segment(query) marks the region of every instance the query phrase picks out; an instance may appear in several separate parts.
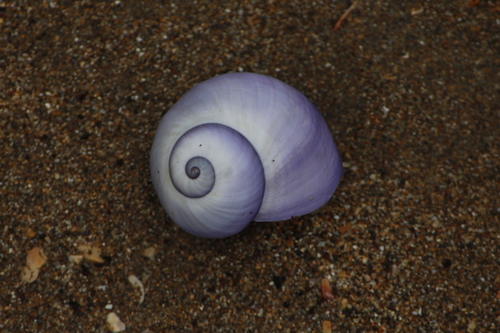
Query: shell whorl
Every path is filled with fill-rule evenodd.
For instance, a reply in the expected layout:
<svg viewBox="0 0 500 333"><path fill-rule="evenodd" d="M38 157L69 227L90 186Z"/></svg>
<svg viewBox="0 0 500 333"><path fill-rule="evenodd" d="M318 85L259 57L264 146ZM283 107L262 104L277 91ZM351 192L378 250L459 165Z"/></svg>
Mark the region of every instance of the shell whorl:
<svg viewBox="0 0 500 333"><path fill-rule="evenodd" d="M342 172L341 161L329 128L319 112L306 97L293 88L280 81L263 75L247 73L235 73L222 75L200 83L184 95L164 116L157 130L151 154L151 170L152 180L160 200L170 217L184 230L202 237L225 237L241 231L250 221L273 221L284 220L313 211L327 202L338 185Z"/></svg>
<svg viewBox="0 0 500 333"><path fill-rule="evenodd" d="M185 208L177 212L173 209L172 216L181 215L186 222L183 228L192 233L201 234L200 227L204 233L230 235L241 231L256 216L262 203L265 182L263 166L257 153L253 147L241 134L226 126L218 124L205 124L194 127L179 138L173 148L169 161L169 171L171 180L174 186L184 196L176 196L172 198L171 206ZM240 188L240 179L246 179L255 186ZM193 221L211 220L209 224L198 224ZM193 178L191 172L193 168L198 175ZM241 222L245 220L246 224Z"/></svg>

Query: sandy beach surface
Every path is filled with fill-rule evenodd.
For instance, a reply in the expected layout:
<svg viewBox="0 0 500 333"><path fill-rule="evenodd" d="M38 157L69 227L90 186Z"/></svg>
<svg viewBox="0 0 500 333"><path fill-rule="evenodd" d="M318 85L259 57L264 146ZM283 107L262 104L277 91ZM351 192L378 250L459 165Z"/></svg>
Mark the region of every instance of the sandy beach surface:
<svg viewBox="0 0 500 333"><path fill-rule="evenodd" d="M0 1L0 332L112 332L106 320L116 315L129 332L155 333L162 332L500 332L500 3L494 0L420 1L359 1L337 30L335 26L352 1L250 1L63 1ZM286 82L304 93L324 115L337 143L346 173L329 203L316 212L284 222L252 224L238 235L218 240L195 238L172 223L160 204L149 178L149 155L155 131L162 116L187 91L196 84L219 74L244 71L265 74ZM320 288L328 282L333 298Z"/></svg>

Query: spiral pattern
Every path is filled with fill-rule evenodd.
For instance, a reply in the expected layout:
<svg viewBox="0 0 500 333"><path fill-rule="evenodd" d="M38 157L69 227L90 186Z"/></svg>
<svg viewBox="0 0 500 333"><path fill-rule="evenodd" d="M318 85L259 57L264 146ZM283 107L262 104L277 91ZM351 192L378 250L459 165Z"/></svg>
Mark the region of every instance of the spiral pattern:
<svg viewBox="0 0 500 333"><path fill-rule="evenodd" d="M197 156L190 159L185 163L185 175L182 171L182 165L184 161L180 162L178 159L173 162L172 157L176 154L172 154L170 161L170 174L172 182L177 190L184 195L191 198L197 198L202 197L209 193L212 189L215 181L215 171L210 161L203 157Z"/></svg>
<svg viewBox="0 0 500 333"><path fill-rule="evenodd" d="M175 188L181 195L176 197L170 205L171 214L175 216L183 215L187 222L183 228L194 234L222 233L228 235L241 231L246 225L252 221L258 212L261 205L265 187L264 170L258 154L248 140L236 131L226 126L218 124L202 124L191 129L181 136L174 145L169 160L169 172L171 180ZM241 179L247 180L254 185L241 188ZM200 231L200 221L204 221L203 226L204 230Z"/></svg>

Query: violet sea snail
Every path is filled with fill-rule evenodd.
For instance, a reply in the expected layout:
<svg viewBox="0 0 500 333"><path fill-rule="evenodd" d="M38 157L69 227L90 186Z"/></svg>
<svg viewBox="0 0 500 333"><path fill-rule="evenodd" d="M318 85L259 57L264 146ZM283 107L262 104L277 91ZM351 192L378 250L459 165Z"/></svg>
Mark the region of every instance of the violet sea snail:
<svg viewBox="0 0 500 333"><path fill-rule="evenodd" d="M252 221L280 221L312 212L326 203L335 191L343 172L341 160L330 130L321 114L305 96L290 86L276 79L262 75L249 73L231 73L212 78L197 85L180 98L163 117L156 132L150 158L150 168L152 181L161 203L171 219L184 230L194 235L209 238L222 238L238 233Z"/></svg>

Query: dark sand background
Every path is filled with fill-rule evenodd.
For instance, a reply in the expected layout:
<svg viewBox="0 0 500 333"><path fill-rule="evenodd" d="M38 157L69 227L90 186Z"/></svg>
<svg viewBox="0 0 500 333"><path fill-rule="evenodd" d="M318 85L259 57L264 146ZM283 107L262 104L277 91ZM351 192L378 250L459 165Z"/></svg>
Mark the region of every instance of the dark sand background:
<svg viewBox="0 0 500 333"><path fill-rule="evenodd" d="M106 317L111 308L127 326L126 332L322 332L322 321L330 321L334 332L500 332L500 3L496 1L361 1L337 32L333 27L351 1L52 1L5 1L0 3L0 90L1 152L0 332L107 332ZM193 85L216 75L236 71L263 73L281 79L304 93L325 116L341 151L346 173L331 201L323 209L286 223L252 223L243 233L223 240L200 239L187 234L168 221L149 180L149 152L157 124L171 105ZM49 258L34 283L24 284L20 277L29 249L39 245ZM78 244L94 244L103 250L104 264L70 262L67 255L78 254ZM142 281L147 291L142 305L127 278L132 273ZM320 289L321 278L329 278L336 300L323 300ZM153 259L143 257L142 251L153 245L159 252Z"/></svg>

